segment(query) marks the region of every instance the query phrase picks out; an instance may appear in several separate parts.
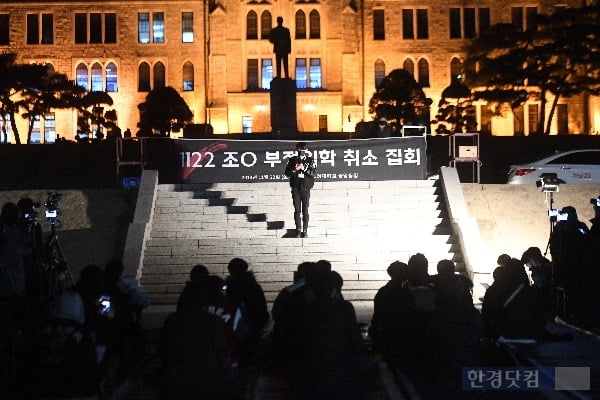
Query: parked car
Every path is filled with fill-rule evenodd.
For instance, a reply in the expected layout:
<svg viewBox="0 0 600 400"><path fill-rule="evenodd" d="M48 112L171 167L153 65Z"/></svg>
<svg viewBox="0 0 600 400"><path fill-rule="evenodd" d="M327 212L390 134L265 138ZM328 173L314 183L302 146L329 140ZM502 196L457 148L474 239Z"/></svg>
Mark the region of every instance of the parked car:
<svg viewBox="0 0 600 400"><path fill-rule="evenodd" d="M533 184L540 179L541 173L556 173L557 177L561 183L573 184L576 183L600 183L600 149L583 149L556 153L556 154L527 164L515 165L511 165L509 170L507 183L512 184Z"/></svg>

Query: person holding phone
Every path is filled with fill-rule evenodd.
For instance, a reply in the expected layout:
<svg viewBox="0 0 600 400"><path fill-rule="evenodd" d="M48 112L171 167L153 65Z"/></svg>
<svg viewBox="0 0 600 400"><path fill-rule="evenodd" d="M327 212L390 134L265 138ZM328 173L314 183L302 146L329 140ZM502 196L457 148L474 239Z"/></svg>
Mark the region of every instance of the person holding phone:
<svg viewBox="0 0 600 400"><path fill-rule="evenodd" d="M308 237L307 231L309 220L309 212L308 212L310 196L310 191L314 185L314 176L316 169L316 165L307 147L307 143L301 142L296 145L297 154L289 159L286 167L285 174L290 180L290 184L294 209L294 217L296 232L296 237Z"/></svg>

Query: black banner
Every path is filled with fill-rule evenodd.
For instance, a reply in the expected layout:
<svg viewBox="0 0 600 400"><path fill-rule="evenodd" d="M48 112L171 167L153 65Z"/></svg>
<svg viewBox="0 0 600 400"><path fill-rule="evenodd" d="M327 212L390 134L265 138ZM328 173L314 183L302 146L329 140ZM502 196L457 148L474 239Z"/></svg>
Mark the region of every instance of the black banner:
<svg viewBox="0 0 600 400"><path fill-rule="evenodd" d="M288 141L262 140L193 139L177 139L176 144L180 183L252 182L281 181L288 180L284 173L288 159L294 155L296 142ZM424 137L391 138L308 141L306 142L317 166L315 181L346 181L411 180L426 179L426 142Z"/></svg>

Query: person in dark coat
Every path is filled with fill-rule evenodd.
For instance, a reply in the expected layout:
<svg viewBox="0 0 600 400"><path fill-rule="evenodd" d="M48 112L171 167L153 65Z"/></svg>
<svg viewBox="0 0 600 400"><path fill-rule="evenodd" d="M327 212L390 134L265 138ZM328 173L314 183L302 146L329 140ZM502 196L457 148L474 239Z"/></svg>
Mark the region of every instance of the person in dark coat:
<svg viewBox="0 0 600 400"><path fill-rule="evenodd" d="M290 158L286 167L285 174L290 180L290 184L294 208L294 218L296 230L296 237L307 237L307 232L309 220L309 211L310 191L314 184L314 177L316 170L316 165L307 147L306 143L301 142L296 145L297 155Z"/></svg>
<svg viewBox="0 0 600 400"><path fill-rule="evenodd" d="M399 310L399 305L402 301L404 295L403 291L403 287L406 282L408 274L408 267L406 263L395 261L388 266L387 272L391 279L388 283L379 289L374 299L374 310L369 331L369 335L373 343L374 348L382 353L385 358L398 356L397 351L399 347L397 343L400 319Z"/></svg>
<svg viewBox="0 0 600 400"><path fill-rule="evenodd" d="M315 301L308 305L300 317L299 330L299 342L301 350L299 361L300 370L295 378L295 384L297 399L325 400L346 400L363 398L360 395L360 388L357 384L365 380L360 375L362 368L360 360L361 348L360 334L356 322L356 316L352 304L335 296L335 289L332 280L331 272L317 269L316 273L307 275L308 283L315 295Z"/></svg>
<svg viewBox="0 0 600 400"><path fill-rule="evenodd" d="M181 303L179 309L168 317L163 328L160 344L160 352L163 368L160 379L161 398L171 400L227 400L231 399L232 370L225 338L219 318L205 311L203 302L196 299Z"/></svg>

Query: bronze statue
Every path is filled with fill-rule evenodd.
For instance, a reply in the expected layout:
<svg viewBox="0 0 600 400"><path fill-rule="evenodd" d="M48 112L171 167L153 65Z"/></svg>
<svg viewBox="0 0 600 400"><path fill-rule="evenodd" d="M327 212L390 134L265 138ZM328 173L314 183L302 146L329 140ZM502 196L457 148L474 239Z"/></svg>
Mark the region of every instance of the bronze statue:
<svg viewBox="0 0 600 400"><path fill-rule="evenodd" d="M289 78L288 61L288 54L291 53L291 41L290 32L288 28L283 27L283 19L280 15L277 19L277 27L273 28L270 33L269 40L273 45L273 51L276 56L276 78L281 78L281 64L283 63L285 78Z"/></svg>

